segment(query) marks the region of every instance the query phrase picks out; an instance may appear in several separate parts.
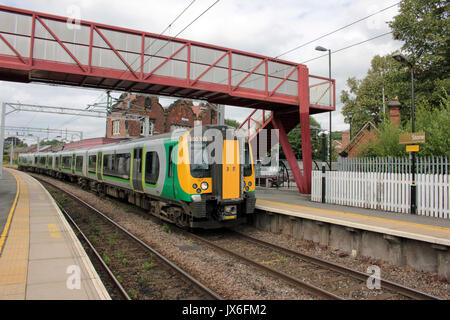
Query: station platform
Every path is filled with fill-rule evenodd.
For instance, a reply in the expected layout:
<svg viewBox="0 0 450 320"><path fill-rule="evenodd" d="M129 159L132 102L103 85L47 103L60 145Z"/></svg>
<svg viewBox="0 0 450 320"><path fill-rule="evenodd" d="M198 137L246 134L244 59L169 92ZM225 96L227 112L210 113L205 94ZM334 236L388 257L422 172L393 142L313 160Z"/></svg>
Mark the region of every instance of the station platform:
<svg viewBox="0 0 450 320"><path fill-rule="evenodd" d="M450 219L445 219L426 216L391 212L330 204L326 204L310 201L308 196L299 194L297 190L287 190L272 188L268 188L256 187L256 209L302 218L363 230L375 232L393 236L426 242L439 245L450 246Z"/></svg>
<svg viewBox="0 0 450 320"><path fill-rule="evenodd" d="M24 172L4 168L3 177L0 181L0 230L2 234L0 244L0 300L110 300L109 295L82 246L51 196L39 182Z"/></svg>

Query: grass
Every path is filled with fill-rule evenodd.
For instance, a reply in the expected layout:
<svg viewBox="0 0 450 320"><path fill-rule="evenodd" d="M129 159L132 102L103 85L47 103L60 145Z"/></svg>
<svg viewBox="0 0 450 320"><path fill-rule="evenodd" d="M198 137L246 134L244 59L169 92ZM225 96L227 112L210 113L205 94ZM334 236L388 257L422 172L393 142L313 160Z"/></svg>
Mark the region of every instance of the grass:
<svg viewBox="0 0 450 320"><path fill-rule="evenodd" d="M137 298L137 294L136 290L132 289L129 289L127 292L129 296L132 300L136 300Z"/></svg>
<svg viewBox="0 0 450 320"><path fill-rule="evenodd" d="M94 235L97 236L101 235L100 234L100 229L96 226L92 225L90 226L89 227L89 232Z"/></svg>
<svg viewBox="0 0 450 320"><path fill-rule="evenodd" d="M171 233L170 227L165 223L164 223L161 228L163 229L161 230L167 233Z"/></svg>
<svg viewBox="0 0 450 320"><path fill-rule="evenodd" d="M124 256L127 255L123 252L118 251L117 253L116 251L116 256L118 259L122 259L126 257Z"/></svg>
<svg viewBox="0 0 450 320"><path fill-rule="evenodd" d="M110 257L105 253L104 253L102 257L102 258L107 265L110 265L111 261Z"/></svg>
<svg viewBox="0 0 450 320"><path fill-rule="evenodd" d="M154 266L152 261L150 262L146 262L142 265L142 269L146 271L147 271L153 268L153 266Z"/></svg>
<svg viewBox="0 0 450 320"><path fill-rule="evenodd" d="M142 275L140 279L140 284L143 286L147 286L149 284L150 280L151 280L149 276L143 275Z"/></svg>

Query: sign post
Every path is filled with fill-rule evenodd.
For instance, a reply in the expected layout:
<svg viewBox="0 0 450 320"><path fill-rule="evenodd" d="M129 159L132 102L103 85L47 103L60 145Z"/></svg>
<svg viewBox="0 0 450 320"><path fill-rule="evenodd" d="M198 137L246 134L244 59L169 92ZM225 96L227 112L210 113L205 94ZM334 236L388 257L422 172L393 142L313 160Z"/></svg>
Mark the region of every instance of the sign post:
<svg viewBox="0 0 450 320"><path fill-rule="evenodd" d="M403 134L399 135L399 144L406 144L406 152L409 152L412 163L411 169L412 173L411 196L411 214L416 214L416 193L415 170L415 152L419 152L419 145L416 143L425 143L425 132L411 132L413 133Z"/></svg>

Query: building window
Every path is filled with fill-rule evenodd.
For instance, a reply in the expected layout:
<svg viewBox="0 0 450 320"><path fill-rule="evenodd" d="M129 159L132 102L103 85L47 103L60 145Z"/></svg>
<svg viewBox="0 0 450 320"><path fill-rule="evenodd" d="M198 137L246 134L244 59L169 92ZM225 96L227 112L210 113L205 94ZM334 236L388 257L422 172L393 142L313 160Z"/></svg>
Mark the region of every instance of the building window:
<svg viewBox="0 0 450 320"><path fill-rule="evenodd" d="M153 135L154 131L154 124L152 120L149 120L148 125L148 132L147 136L149 136ZM145 119L141 119L140 122L140 135L142 136L146 136L145 133Z"/></svg>
<svg viewBox="0 0 450 320"><path fill-rule="evenodd" d="M112 123L112 134L115 135L119 135L120 133L120 120L113 120Z"/></svg>
<svg viewBox="0 0 450 320"><path fill-rule="evenodd" d="M146 97L145 100L145 101L144 107L146 108L150 108L151 106L151 99L150 97Z"/></svg>
<svg viewBox="0 0 450 320"><path fill-rule="evenodd" d="M154 134L154 123L153 121L149 121L148 134L150 136Z"/></svg>
<svg viewBox="0 0 450 320"><path fill-rule="evenodd" d="M145 132L145 119L141 119L140 122L140 135L143 136L144 136Z"/></svg>

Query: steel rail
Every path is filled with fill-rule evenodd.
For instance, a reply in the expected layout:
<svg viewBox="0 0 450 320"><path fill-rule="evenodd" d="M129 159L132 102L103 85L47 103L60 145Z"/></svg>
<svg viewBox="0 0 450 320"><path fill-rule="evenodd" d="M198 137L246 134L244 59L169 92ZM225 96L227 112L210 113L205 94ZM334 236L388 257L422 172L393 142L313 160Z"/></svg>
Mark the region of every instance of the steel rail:
<svg viewBox="0 0 450 320"><path fill-rule="evenodd" d="M246 239L251 242L258 244L277 250L282 251L286 253L308 261L311 263L321 267L327 268L336 272L346 275L348 275L361 281L367 281L368 275L362 272L348 268L344 266L318 258L308 255L286 248L249 236L233 230L227 229L232 232ZM412 299L423 300L441 300L439 297L433 296L385 279L380 279L381 286Z"/></svg>
<svg viewBox="0 0 450 320"><path fill-rule="evenodd" d="M86 202L70 192L63 189L50 182L34 177L37 179L52 186L53 187L65 193L75 200L82 204L89 209L93 211L100 216L110 223L146 249L155 255L167 265L183 276L183 277L196 286L202 291L211 297L216 300L222 300L224 299L210 289L205 286L193 277L164 256L146 243L127 230L103 213Z"/></svg>
<svg viewBox="0 0 450 320"><path fill-rule="evenodd" d="M96 257L115 285L120 292L123 297L127 300L132 300L127 293L123 287L117 279L111 270L103 260L98 252L89 240L76 223L71 217L66 210L62 207L60 203L55 200L55 201L62 212L73 226L74 226L83 239L88 245Z"/></svg>
<svg viewBox="0 0 450 320"><path fill-rule="evenodd" d="M331 300L343 300L343 298L336 295L313 285L291 276L283 272L279 271L255 261L248 258L233 251L220 246L195 234L189 233L188 236L197 240L204 243L209 246L219 250L246 262L262 270L272 274L289 282L293 284L298 287L300 287L315 295L318 295Z"/></svg>

